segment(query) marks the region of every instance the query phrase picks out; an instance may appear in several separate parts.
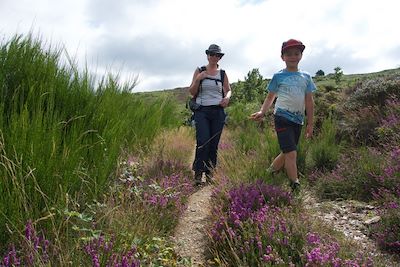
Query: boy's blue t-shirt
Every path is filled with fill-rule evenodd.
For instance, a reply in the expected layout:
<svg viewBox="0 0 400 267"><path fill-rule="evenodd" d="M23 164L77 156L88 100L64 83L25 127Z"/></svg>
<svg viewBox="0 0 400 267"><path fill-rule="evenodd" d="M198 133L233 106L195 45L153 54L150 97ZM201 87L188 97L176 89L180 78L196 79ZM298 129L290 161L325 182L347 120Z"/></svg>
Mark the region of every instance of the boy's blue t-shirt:
<svg viewBox="0 0 400 267"><path fill-rule="evenodd" d="M311 93L315 91L316 87L310 75L305 71L290 72L285 69L274 74L267 88L268 91L273 92L277 94L277 99L275 104L274 113L275 115L282 116L298 124L304 125L305 101L305 96L307 93Z"/></svg>

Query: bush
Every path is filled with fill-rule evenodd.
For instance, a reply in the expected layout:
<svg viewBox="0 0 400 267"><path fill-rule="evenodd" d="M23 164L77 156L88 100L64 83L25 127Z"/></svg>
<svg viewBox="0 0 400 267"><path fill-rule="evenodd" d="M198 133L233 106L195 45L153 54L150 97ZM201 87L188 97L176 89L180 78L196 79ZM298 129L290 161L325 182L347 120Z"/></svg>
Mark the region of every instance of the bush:
<svg viewBox="0 0 400 267"><path fill-rule="evenodd" d="M327 234L321 236L313 232L311 221L301 212L296 212L295 206L291 205L290 195L278 187L269 186L259 182L252 185L242 185L226 192L220 188L213 194L212 227L209 234L209 242L211 251L219 266L356 266L369 263L361 266L370 266L368 259L347 259L354 257L353 253L344 250L335 238Z"/></svg>
<svg viewBox="0 0 400 267"><path fill-rule="evenodd" d="M341 101L341 95L337 90L329 91L328 90L329 85L327 85L325 90L327 91L325 92L322 90L318 90L315 94L314 98L315 106L315 120L314 124L317 129L321 127L324 120L330 117L336 117L337 113L337 106Z"/></svg>
<svg viewBox="0 0 400 267"><path fill-rule="evenodd" d="M241 127L245 128L250 127L257 125L254 122L249 119L250 114L251 114L258 111L261 105L262 104L254 103L256 102L248 103L243 103L239 102L229 106L226 110L227 116L228 114L227 124L231 127Z"/></svg>
<svg viewBox="0 0 400 267"><path fill-rule="evenodd" d="M340 122L340 126L338 134L342 139L348 140L348 142L354 146L376 146L378 143L378 135L376 129L379 125L380 120L382 115L376 107L363 107L356 110L346 113L346 118Z"/></svg>
<svg viewBox="0 0 400 267"><path fill-rule="evenodd" d="M323 199L335 199L339 198L350 199L354 199L364 201L371 201L374 197L374 193L383 185L378 177L382 172L382 167L386 161L385 156L375 149L359 149L346 156L342 156L333 172L327 173L316 171L309 178L317 184L315 188L318 196Z"/></svg>
<svg viewBox="0 0 400 267"><path fill-rule="evenodd" d="M372 80L368 80L357 84L353 91L352 95L350 95L348 101L343 102L338 109L338 116L340 116L340 125L339 134L355 145L379 145L378 141L379 137L376 129L387 111L387 101L395 99L400 99L400 78L397 76L388 76L390 77Z"/></svg>
<svg viewBox="0 0 400 267"><path fill-rule="evenodd" d="M385 110L384 115L380 122L380 126L377 129L377 134L379 139L379 143L381 143L385 148L389 145L395 146L400 143L400 99L393 98L388 100L387 101Z"/></svg>
<svg viewBox="0 0 400 267"><path fill-rule="evenodd" d="M367 80L363 82L356 85L354 92L350 97L348 103L352 109L371 106L377 106L379 109L385 107L386 102L390 97L400 98L400 76L390 76L385 78L380 78L373 80Z"/></svg>
<svg viewBox="0 0 400 267"><path fill-rule="evenodd" d="M241 102L241 103L256 102L261 102L264 100L265 96L266 81L263 78L258 69L250 70L245 78L245 81L238 81L236 84L232 85L233 87L232 103L236 103Z"/></svg>
<svg viewBox="0 0 400 267"><path fill-rule="evenodd" d="M382 204L380 211L381 219L377 224L372 226L370 230L372 236L377 242L381 249L397 254L400 254L400 160L399 162L400 154L400 147L396 146L391 152L386 165L383 169L383 173L376 178L380 181L382 185L375 193L375 199Z"/></svg>
<svg viewBox="0 0 400 267"><path fill-rule="evenodd" d="M313 143L311 143L309 148L309 152L306 159L306 168L310 170L311 169L317 169L323 171L329 171L333 170L336 165L339 158L339 154L341 149L341 146L336 139L336 134L337 130L336 122L331 119L326 119L322 125L321 131Z"/></svg>
<svg viewBox="0 0 400 267"><path fill-rule="evenodd" d="M370 229L372 237L377 241L379 247L383 250L399 255L400 253L400 198L397 198L397 201L392 201L386 205L386 206L382 211L381 217L381 221L371 227Z"/></svg>

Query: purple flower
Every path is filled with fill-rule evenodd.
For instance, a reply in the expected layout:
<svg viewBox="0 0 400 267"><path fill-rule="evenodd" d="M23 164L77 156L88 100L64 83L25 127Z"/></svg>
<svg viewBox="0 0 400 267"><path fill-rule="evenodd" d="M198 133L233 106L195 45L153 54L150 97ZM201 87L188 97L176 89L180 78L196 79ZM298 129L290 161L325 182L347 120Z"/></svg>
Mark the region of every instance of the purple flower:
<svg viewBox="0 0 400 267"><path fill-rule="evenodd" d="M264 254L262 260L263 258L263 260L265 263L272 262L273 258L273 256Z"/></svg>
<svg viewBox="0 0 400 267"><path fill-rule="evenodd" d="M5 267L12 266L20 266L21 263L17 255L17 253L14 245L13 244L2 261L2 265L7 266Z"/></svg>
<svg viewBox="0 0 400 267"><path fill-rule="evenodd" d="M45 238L43 234L38 235L31 220L26 223L25 228L24 234L25 239L21 243L16 246L12 244L1 262L0 261L1 266L33 266L36 261L39 261L43 263L48 263L49 259L48 250L49 250L50 242Z"/></svg>
<svg viewBox="0 0 400 267"><path fill-rule="evenodd" d="M320 240L321 242L319 235L316 233L307 233L306 239L307 239L308 244L313 245L315 245L320 244Z"/></svg>
<svg viewBox="0 0 400 267"><path fill-rule="evenodd" d="M119 253L115 251L113 247L114 237L111 238L108 242L103 234L100 237L92 240L85 245L84 250L90 257L92 262L92 266L101 266L101 262L107 262L106 267L126 267L124 266L136 267L140 266L140 261L134 257L137 251L136 247L132 247L127 253Z"/></svg>

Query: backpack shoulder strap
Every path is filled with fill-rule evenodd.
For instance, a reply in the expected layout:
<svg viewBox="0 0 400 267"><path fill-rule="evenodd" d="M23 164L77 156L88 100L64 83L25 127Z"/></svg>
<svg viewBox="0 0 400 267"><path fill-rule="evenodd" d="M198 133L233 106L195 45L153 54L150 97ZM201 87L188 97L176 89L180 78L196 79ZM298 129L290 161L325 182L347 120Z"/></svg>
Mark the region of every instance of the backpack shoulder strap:
<svg viewBox="0 0 400 267"><path fill-rule="evenodd" d="M206 66L202 66L198 68L200 73L204 71L206 71Z"/></svg>
<svg viewBox="0 0 400 267"><path fill-rule="evenodd" d="M221 69L220 70L220 74L222 85L223 87L224 84L225 70Z"/></svg>
<svg viewBox="0 0 400 267"><path fill-rule="evenodd" d="M206 66L200 66L202 67L198 67L199 73L204 72L202 71L206 71ZM200 86L201 88L202 81L200 81Z"/></svg>
<svg viewBox="0 0 400 267"><path fill-rule="evenodd" d="M220 68L220 73L222 86L222 90L221 91L223 99L225 97L224 88L224 82L225 74L225 70L221 69Z"/></svg>
<svg viewBox="0 0 400 267"><path fill-rule="evenodd" d="M200 94L202 87L202 81L200 81L199 90L197 94L193 97L194 99L198 97L197 96ZM200 72L206 71L206 66L204 65L200 67L198 67L199 73L202 73Z"/></svg>

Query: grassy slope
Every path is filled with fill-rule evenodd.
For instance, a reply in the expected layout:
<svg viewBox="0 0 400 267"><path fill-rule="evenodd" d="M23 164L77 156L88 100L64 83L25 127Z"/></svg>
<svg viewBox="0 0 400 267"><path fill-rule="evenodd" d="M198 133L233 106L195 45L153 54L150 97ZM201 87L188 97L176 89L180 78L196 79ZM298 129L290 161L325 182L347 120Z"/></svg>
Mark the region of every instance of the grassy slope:
<svg viewBox="0 0 400 267"><path fill-rule="evenodd" d="M340 86L354 85L355 81L370 79L392 75L396 75L396 74L400 75L400 68L393 69L383 70L378 72L359 74L344 74L341 81ZM157 91L153 92L143 93L144 94L156 95L161 94L166 94L174 96L177 101L184 104L187 99L189 95L188 91L188 87L178 87L173 89L166 89L162 91ZM323 86L328 82L334 84L334 79L333 74L329 74L325 76L315 80L317 87Z"/></svg>

